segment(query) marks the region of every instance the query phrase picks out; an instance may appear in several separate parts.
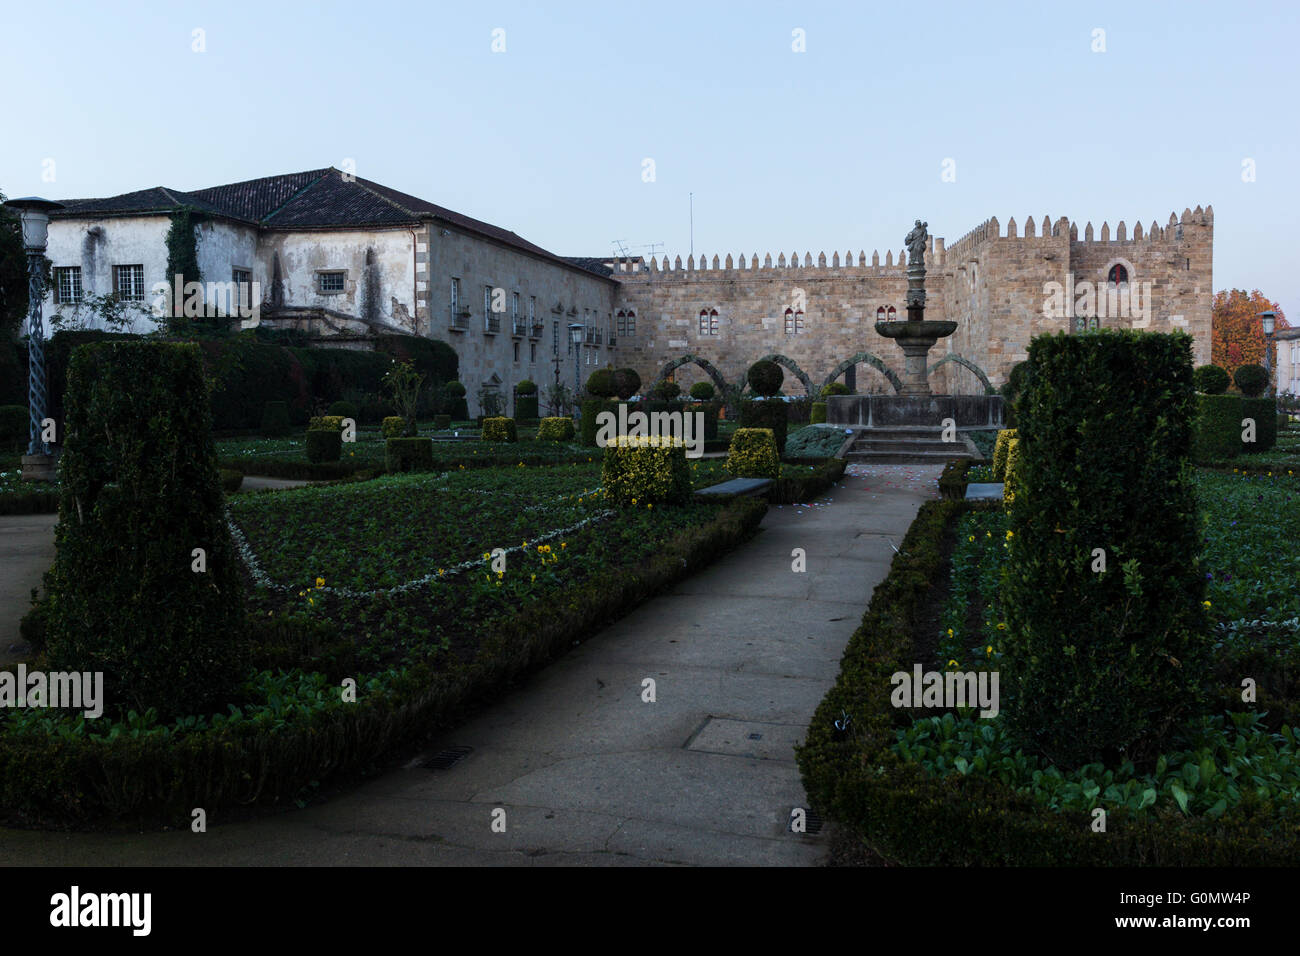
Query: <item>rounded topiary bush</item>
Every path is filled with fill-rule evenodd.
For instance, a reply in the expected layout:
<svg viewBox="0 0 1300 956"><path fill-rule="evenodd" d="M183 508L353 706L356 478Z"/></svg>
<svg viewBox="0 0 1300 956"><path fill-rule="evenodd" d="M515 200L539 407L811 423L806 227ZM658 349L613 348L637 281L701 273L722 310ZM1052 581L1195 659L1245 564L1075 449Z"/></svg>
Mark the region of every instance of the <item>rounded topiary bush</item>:
<svg viewBox="0 0 1300 956"><path fill-rule="evenodd" d="M234 469L222 468L218 470L223 491L230 493L238 490L242 484L244 477L243 473Z"/></svg>
<svg viewBox="0 0 1300 956"><path fill-rule="evenodd" d="M679 398L681 394L681 387L675 382L666 380L661 380L652 387L649 397L655 400L664 401L673 401Z"/></svg>
<svg viewBox="0 0 1300 956"><path fill-rule="evenodd" d="M483 419L482 428L482 441L512 443L517 441L516 423L514 419L506 417L488 417Z"/></svg>
<svg viewBox="0 0 1300 956"><path fill-rule="evenodd" d="M522 380L516 385L515 389L516 395L535 395L538 390L537 385L533 382L529 380Z"/></svg>
<svg viewBox="0 0 1300 956"><path fill-rule="evenodd" d="M1215 365L1203 365L1194 370L1194 384L1197 392L1209 395L1223 394L1231 384L1231 377L1225 369Z"/></svg>
<svg viewBox="0 0 1300 956"><path fill-rule="evenodd" d="M715 395L716 390L712 383L706 382L697 382L690 387L689 394L691 398L700 401L710 401Z"/></svg>
<svg viewBox="0 0 1300 956"><path fill-rule="evenodd" d="M384 439L389 439L401 437L405 430L405 420L400 416L387 416L382 420L381 427L381 434Z"/></svg>
<svg viewBox="0 0 1300 956"><path fill-rule="evenodd" d="M613 372L609 369L601 368L593 372L586 381L585 388L588 395L597 398L612 398L615 394Z"/></svg>
<svg viewBox="0 0 1300 956"><path fill-rule="evenodd" d="M620 368L613 372L614 393L621 400L627 400L638 393L642 384L640 376L634 368Z"/></svg>
<svg viewBox="0 0 1300 956"><path fill-rule="evenodd" d="M308 461L313 463L336 462L340 460L342 444L342 431L326 428L308 429L306 434L305 447L305 453Z"/></svg>
<svg viewBox="0 0 1300 956"><path fill-rule="evenodd" d="M223 709L247 673L242 574L227 522L211 428L209 394L197 346L154 342L88 345L73 353L67 380L67 413L54 567L50 573L48 649L53 671L103 671L106 707L115 713L156 708L161 718Z"/></svg>
<svg viewBox="0 0 1300 956"><path fill-rule="evenodd" d="M784 371L780 365L773 361L764 359L757 362L750 366L747 372L747 380L752 390L757 394L763 396L774 396L780 391L784 378Z"/></svg>
<svg viewBox="0 0 1300 956"><path fill-rule="evenodd" d="M814 402L811 406L809 423L812 424L818 424L825 423L827 419L827 404L824 402Z"/></svg>
<svg viewBox="0 0 1300 956"><path fill-rule="evenodd" d="M836 381L825 385L821 390L821 396L826 397L838 395L846 395L851 394L850 390L846 384Z"/></svg>
<svg viewBox="0 0 1300 956"><path fill-rule="evenodd" d="M359 413L357 405L351 401L341 400L332 403L329 407L328 412L329 416L333 416L341 418L350 418L357 422Z"/></svg>
<svg viewBox="0 0 1300 956"><path fill-rule="evenodd" d="M1262 366L1255 364L1240 366L1233 375L1234 382L1243 395L1249 398L1253 398L1261 396L1269 385L1269 377L1267 372Z"/></svg>
<svg viewBox="0 0 1300 956"><path fill-rule="evenodd" d="M464 398L467 393L466 387L461 382L453 380L446 383L443 387L443 393L449 398Z"/></svg>

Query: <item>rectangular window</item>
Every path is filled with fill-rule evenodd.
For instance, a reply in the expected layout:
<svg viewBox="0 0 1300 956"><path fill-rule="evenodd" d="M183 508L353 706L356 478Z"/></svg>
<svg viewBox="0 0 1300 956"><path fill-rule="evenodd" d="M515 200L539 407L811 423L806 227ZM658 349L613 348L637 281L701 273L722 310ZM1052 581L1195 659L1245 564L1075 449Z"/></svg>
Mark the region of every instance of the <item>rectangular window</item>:
<svg viewBox="0 0 1300 956"><path fill-rule="evenodd" d="M252 306L252 271L247 269L232 268L232 281L234 285L233 295L234 299L233 305L237 308L242 308L246 310Z"/></svg>
<svg viewBox="0 0 1300 956"><path fill-rule="evenodd" d="M118 299L125 301L140 301L144 299L144 274L142 265L123 265L114 267L114 290Z"/></svg>
<svg viewBox="0 0 1300 956"><path fill-rule="evenodd" d="M520 295L517 291L512 294L511 310L512 324L512 331L514 335L522 335L526 333L520 311Z"/></svg>
<svg viewBox="0 0 1300 956"><path fill-rule="evenodd" d="M54 269L54 278L55 302L60 304L67 303L79 303L82 298L81 267L59 267Z"/></svg>
<svg viewBox="0 0 1300 956"><path fill-rule="evenodd" d="M536 362L537 345L535 341L530 343L530 357L529 361L531 365Z"/></svg>
<svg viewBox="0 0 1300 956"><path fill-rule="evenodd" d="M493 287L489 285L484 287L484 303L485 331L495 333L500 331L500 315L492 310L493 300Z"/></svg>
<svg viewBox="0 0 1300 956"><path fill-rule="evenodd" d="M636 336L636 317L634 311L629 311L625 319L625 334L628 336Z"/></svg>
<svg viewBox="0 0 1300 956"><path fill-rule="evenodd" d="M457 328L461 327L460 306L460 279L452 276L450 284L450 324L452 328Z"/></svg>
<svg viewBox="0 0 1300 956"><path fill-rule="evenodd" d="M513 362L518 363L520 359L520 350L519 346L520 344L518 340L513 342Z"/></svg>
<svg viewBox="0 0 1300 956"><path fill-rule="evenodd" d="M318 293L323 294L339 294L345 292L346 282L346 271L323 271L317 273L318 283Z"/></svg>

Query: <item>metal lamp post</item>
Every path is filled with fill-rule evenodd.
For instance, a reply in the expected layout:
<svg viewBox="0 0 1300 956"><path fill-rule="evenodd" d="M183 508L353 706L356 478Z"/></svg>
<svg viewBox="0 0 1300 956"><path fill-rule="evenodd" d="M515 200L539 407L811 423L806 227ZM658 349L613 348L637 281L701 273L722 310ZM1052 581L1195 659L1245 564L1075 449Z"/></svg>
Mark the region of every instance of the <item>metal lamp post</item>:
<svg viewBox="0 0 1300 956"><path fill-rule="evenodd" d="M1273 384L1272 355L1273 337L1276 325L1276 313L1270 309L1257 314L1261 319L1262 328L1266 341L1264 364L1267 375L1268 387L1271 394L1277 394Z"/></svg>
<svg viewBox="0 0 1300 956"><path fill-rule="evenodd" d="M8 201L5 205L18 211L21 223L24 249L27 255L29 287L28 339L29 365L29 441L27 453L22 459L22 476L24 480L53 480L55 476L55 461L48 444L42 438L48 403L44 349L43 313L44 283L44 254L47 244L49 212L64 208L63 204L37 197L26 197Z"/></svg>
<svg viewBox="0 0 1300 956"><path fill-rule="evenodd" d="M568 326L571 347L574 355L575 367L575 388L574 393L575 403L581 387L580 376L580 347L582 343L584 328L581 324L573 323Z"/></svg>

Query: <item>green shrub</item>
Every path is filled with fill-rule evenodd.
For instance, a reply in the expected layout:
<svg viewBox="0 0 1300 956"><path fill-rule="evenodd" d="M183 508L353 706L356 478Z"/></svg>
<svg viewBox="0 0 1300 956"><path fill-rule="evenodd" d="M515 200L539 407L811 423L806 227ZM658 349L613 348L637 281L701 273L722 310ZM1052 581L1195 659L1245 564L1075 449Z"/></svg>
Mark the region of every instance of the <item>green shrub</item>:
<svg viewBox="0 0 1300 956"><path fill-rule="evenodd" d="M613 371L613 386L615 396L621 400L625 401L638 393L642 384L639 374L633 368L621 368Z"/></svg>
<svg viewBox="0 0 1300 956"><path fill-rule="evenodd" d="M454 380L446 383L443 387L443 393L449 398L463 398L467 395L466 387L459 381Z"/></svg>
<svg viewBox="0 0 1300 956"><path fill-rule="evenodd" d="M1253 419L1255 429L1254 442L1241 442L1241 451L1245 454L1261 453L1269 451L1275 446L1277 438L1277 411L1275 398L1266 398L1253 397L1242 399L1242 421ZM1246 425L1240 425L1239 435L1245 433Z"/></svg>
<svg viewBox="0 0 1300 956"><path fill-rule="evenodd" d="M938 485L941 497L950 500L964 500L968 483L968 473L971 463L968 459L960 459L949 462L944 468L938 480Z"/></svg>
<svg viewBox="0 0 1300 956"><path fill-rule="evenodd" d="M242 577L225 516L211 427L209 397L197 346L148 342L89 345L74 353L68 375L66 437L60 468L62 485L54 567L47 581L51 602L49 653L53 669L104 671L104 697L118 710L155 708L166 716L219 710L245 674ZM194 549L203 549L204 571L194 571Z"/></svg>
<svg viewBox="0 0 1300 956"><path fill-rule="evenodd" d="M1193 459L1197 462L1214 462L1227 460L1236 456L1242 448L1241 434L1244 415L1244 399L1239 395L1225 394L1221 395L1197 395L1196 400L1196 415L1194 420Z"/></svg>
<svg viewBox="0 0 1300 956"><path fill-rule="evenodd" d="M381 434L384 439L390 439L401 437L405 431L406 423L404 419L400 416L389 416L384 418L381 424Z"/></svg>
<svg viewBox="0 0 1300 956"><path fill-rule="evenodd" d="M827 384L820 390L820 396L824 398L826 397L852 394L847 385L842 382L836 381Z"/></svg>
<svg viewBox="0 0 1300 956"><path fill-rule="evenodd" d="M694 412L701 412L704 416L704 428L703 435L705 442L718 440L718 425L721 406L719 402L707 401L689 411Z"/></svg>
<svg viewBox="0 0 1300 956"><path fill-rule="evenodd" d="M350 401L345 401L341 400L332 403L329 407L328 412L329 416L342 418L351 418L354 422L358 420L358 408L356 404Z"/></svg>
<svg viewBox="0 0 1300 956"><path fill-rule="evenodd" d="M1020 438L1013 436L1006 443L1005 459L1002 480L1004 485L1003 496L1004 505L1009 507L1014 503L1020 484L1022 473L1021 442Z"/></svg>
<svg viewBox="0 0 1300 956"><path fill-rule="evenodd" d="M580 434L583 446L593 447L597 446L597 435L599 430L598 417L602 412L608 411L617 414L619 403L605 399L585 399L581 405Z"/></svg>
<svg viewBox="0 0 1300 956"><path fill-rule="evenodd" d="M33 652L38 654L45 650L48 643L50 602L47 597L33 603L29 611L21 619L19 623L19 633L20 639L28 644Z"/></svg>
<svg viewBox="0 0 1300 956"><path fill-rule="evenodd" d="M1194 370L1194 385L1197 392L1209 395L1215 395L1225 393L1231 383L1231 377L1225 369L1214 365L1203 365Z"/></svg>
<svg viewBox="0 0 1300 956"><path fill-rule="evenodd" d="M305 449L307 460L312 463L338 462L341 458L342 440L342 432L331 429L313 429L308 430L306 434Z"/></svg>
<svg viewBox="0 0 1300 956"><path fill-rule="evenodd" d="M287 402L281 401L271 401L264 403L263 408L260 431L262 437L277 438L286 436L290 433L291 427L290 409Z"/></svg>
<svg viewBox="0 0 1300 956"><path fill-rule="evenodd" d="M677 504L689 499L692 487L685 446L680 439L651 437L631 438L621 435L605 447L602 465L602 485L607 501L619 506L642 507L656 503Z"/></svg>
<svg viewBox="0 0 1300 956"><path fill-rule="evenodd" d="M525 394L516 396L515 403L515 420L537 419L539 415L539 406L537 394Z"/></svg>
<svg viewBox="0 0 1300 956"><path fill-rule="evenodd" d="M649 396L650 398L661 401L672 401L678 398L681 394L681 387L675 382L665 380L661 380L654 385L651 390Z"/></svg>
<svg viewBox="0 0 1300 956"><path fill-rule="evenodd" d="M770 360L760 360L749 367L746 378L754 393L761 396L774 396L780 391L784 378L784 371L780 365Z"/></svg>
<svg viewBox="0 0 1300 956"><path fill-rule="evenodd" d="M1032 372L1018 403L1019 467L1015 467L1016 445L1009 451L1014 499L1009 510L1008 569L1002 591L1006 616L1005 717L1018 735L1059 765L1075 766L1124 750L1133 760L1150 753L1199 698L1208 650L1204 576L1199 566L1201 535L1188 460L1194 407L1190 336L1121 330L1078 336L1038 336L1028 345ZM1105 550L1106 571L1094 571L1097 547Z"/></svg>
<svg viewBox="0 0 1300 956"><path fill-rule="evenodd" d="M0 406L0 449L25 449L29 439L29 410L27 406L19 405Z"/></svg>
<svg viewBox="0 0 1300 956"><path fill-rule="evenodd" d="M244 477L243 473L234 469L220 468L219 473L220 481L223 491L230 493L238 490L242 484Z"/></svg>
<svg viewBox="0 0 1300 956"><path fill-rule="evenodd" d="M1000 482L1004 480L1007 464L1007 454L1010 442L1017 437L1017 429L1003 429L998 432L995 442L992 460L992 465L994 480Z"/></svg>
<svg viewBox="0 0 1300 956"><path fill-rule="evenodd" d="M565 442L573 440L575 433L573 421L567 417L548 417L540 420L537 436L538 440L545 441Z"/></svg>
<svg viewBox="0 0 1300 956"><path fill-rule="evenodd" d="M789 422L785 401L767 401L745 400L740 403L739 426L743 428L766 428L772 430L779 455L784 454L784 450Z"/></svg>
<svg viewBox="0 0 1300 956"><path fill-rule="evenodd" d="M516 423L513 418L503 417L490 417L483 419L482 428L482 437L483 441L513 443L517 441Z"/></svg>
<svg viewBox="0 0 1300 956"><path fill-rule="evenodd" d="M522 380L516 385L515 389L516 395L536 395L538 391L537 385L530 380Z"/></svg>
<svg viewBox="0 0 1300 956"><path fill-rule="evenodd" d="M709 401L715 396L715 388L712 383L702 381L694 383L690 388L689 393L690 397L698 401Z"/></svg>
<svg viewBox="0 0 1300 956"><path fill-rule="evenodd" d="M388 472L401 472L427 470L433 468L433 440L426 437L389 437L386 442L385 464Z"/></svg>
<svg viewBox="0 0 1300 956"><path fill-rule="evenodd" d="M727 460L727 471L736 477L765 478L777 479L780 475L780 459L772 430L767 428L737 428L731 440Z"/></svg>
<svg viewBox="0 0 1300 956"><path fill-rule="evenodd" d="M436 397L442 393L443 384L457 380L459 360L455 351L447 342L418 335L387 334L374 336L375 355L384 360L385 365L392 361L410 362L416 372L424 375L429 394ZM433 410L425 409L426 414Z"/></svg>
<svg viewBox="0 0 1300 956"><path fill-rule="evenodd" d="M827 404L824 402L814 402L811 407L810 418L809 420L810 424L819 424L827 422Z"/></svg>
<svg viewBox="0 0 1300 956"><path fill-rule="evenodd" d="M463 421L469 419L465 385L457 381L450 381L443 387L442 392L443 399L442 403L444 413L448 414L453 420Z"/></svg>
<svg viewBox="0 0 1300 956"><path fill-rule="evenodd" d="M440 414L434 416L434 426L436 430L446 430L450 428L451 422L451 416L446 414Z"/></svg>
<svg viewBox="0 0 1300 956"><path fill-rule="evenodd" d="M585 386L586 393L595 398L611 398L616 394L612 369L601 368L594 371L587 380Z"/></svg>
<svg viewBox="0 0 1300 956"><path fill-rule="evenodd" d="M1269 378L1267 371L1261 366L1257 364L1248 364L1237 368L1233 376L1235 385L1245 397L1252 398L1262 395L1268 386Z"/></svg>
<svg viewBox="0 0 1300 956"><path fill-rule="evenodd" d="M844 459L830 458L824 459L813 467L811 471L780 476L767 494L768 501L773 504L795 504L808 502L823 494L843 477L847 463Z"/></svg>
<svg viewBox="0 0 1300 956"><path fill-rule="evenodd" d="M837 427L809 425L788 435L784 451L786 460L823 459L836 455L848 436L845 430Z"/></svg>
<svg viewBox="0 0 1300 956"><path fill-rule="evenodd" d="M328 415L326 416L319 416L311 418L309 424L309 430L331 430L341 432L343 427L343 416Z"/></svg>

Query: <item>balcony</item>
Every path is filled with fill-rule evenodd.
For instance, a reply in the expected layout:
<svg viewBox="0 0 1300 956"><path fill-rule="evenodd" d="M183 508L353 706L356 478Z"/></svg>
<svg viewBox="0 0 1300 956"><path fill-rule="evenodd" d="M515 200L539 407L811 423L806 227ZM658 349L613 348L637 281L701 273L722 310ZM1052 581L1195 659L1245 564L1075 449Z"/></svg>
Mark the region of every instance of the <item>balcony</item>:
<svg viewBox="0 0 1300 956"><path fill-rule="evenodd" d="M449 328L454 331L464 331L467 329L470 312L466 309L455 310L454 307L450 314Z"/></svg>
<svg viewBox="0 0 1300 956"><path fill-rule="evenodd" d="M498 314L489 312L485 318L485 332L489 334L496 334L500 332L501 326L501 320Z"/></svg>
<svg viewBox="0 0 1300 956"><path fill-rule="evenodd" d="M531 327L530 333L530 337L536 339L542 337L545 327L543 322L534 322Z"/></svg>
<svg viewBox="0 0 1300 956"><path fill-rule="evenodd" d="M527 334L527 325L526 321L517 316L512 316L512 335L516 337L521 337Z"/></svg>

